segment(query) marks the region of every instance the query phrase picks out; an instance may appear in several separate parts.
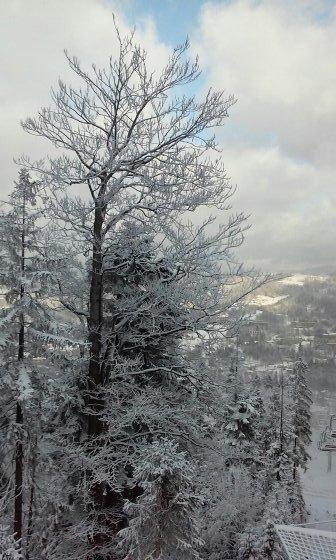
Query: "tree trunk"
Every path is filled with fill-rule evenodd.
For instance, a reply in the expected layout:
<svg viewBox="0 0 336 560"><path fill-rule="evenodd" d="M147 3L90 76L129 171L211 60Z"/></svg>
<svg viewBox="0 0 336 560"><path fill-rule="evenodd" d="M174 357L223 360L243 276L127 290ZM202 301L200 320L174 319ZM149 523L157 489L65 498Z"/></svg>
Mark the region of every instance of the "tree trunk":
<svg viewBox="0 0 336 560"><path fill-rule="evenodd" d="M89 362L87 407L88 405L87 426L89 441L94 455L95 447L100 444L96 439L104 432L104 425L100 417L104 406L104 398L102 392L103 379L102 372L102 354L103 300L103 230L106 208L103 201L107 183L102 183L99 196L95 202L93 253L92 262L90 293L90 304L88 325L89 331L90 353ZM114 494L103 482L92 485L92 492L94 513L98 521L99 529L90 539L91 547L99 549L92 557L100 560L99 548L107 544L108 538L106 509L115 505Z"/></svg>
<svg viewBox="0 0 336 560"><path fill-rule="evenodd" d="M19 401L16 402L16 412L17 438L15 452L15 484L14 507L14 532L15 538L21 549L22 531L22 514L23 498L22 494L23 472L23 448L22 437L23 415L22 407ZM23 277L25 270L25 219L26 201L24 196L23 203L22 225L21 236L21 276ZM25 332L24 319L24 315L22 311L20 314L20 321L18 357L19 364L23 361L24 357ZM23 300L25 291L24 284L21 282L20 291L20 300Z"/></svg>
<svg viewBox="0 0 336 560"><path fill-rule="evenodd" d="M294 456L293 469L292 475L293 477L294 482L296 478L296 473L297 467L296 458L295 454L296 454L297 441L297 437L295 437L294 441L294 445L293 454Z"/></svg>
<svg viewBox="0 0 336 560"><path fill-rule="evenodd" d="M33 511L35 495L35 483L36 461L37 437L35 437L34 443L32 464L30 493L29 502L28 518L27 529L26 552L26 560L29 560L29 550L31 539L33 535Z"/></svg>
<svg viewBox="0 0 336 560"><path fill-rule="evenodd" d="M102 403L100 394L102 381L101 376L102 332L103 310L103 281L102 234L104 217L103 210L97 201L96 205L94 223L94 235L90 293L90 302L89 319L88 323L89 329L90 355L89 362L88 389L88 403L89 407L88 418L88 436L93 437L97 436L101 433L102 427L99 417L101 410Z"/></svg>
<svg viewBox="0 0 336 560"><path fill-rule="evenodd" d="M15 451L15 487L14 510L14 532L16 541L21 545L22 533L22 493L23 471L23 449L21 429L23 422L22 408L18 402L16 405L16 423L18 426L18 433Z"/></svg>

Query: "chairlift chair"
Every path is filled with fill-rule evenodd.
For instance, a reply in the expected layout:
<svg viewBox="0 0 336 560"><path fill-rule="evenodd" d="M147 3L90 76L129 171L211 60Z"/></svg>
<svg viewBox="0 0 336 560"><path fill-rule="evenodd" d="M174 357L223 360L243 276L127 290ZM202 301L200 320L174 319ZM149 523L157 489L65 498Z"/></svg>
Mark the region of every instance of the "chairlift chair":
<svg viewBox="0 0 336 560"><path fill-rule="evenodd" d="M329 428L330 432L330 437L335 438L336 440L336 415L331 415L330 420Z"/></svg>
<svg viewBox="0 0 336 560"><path fill-rule="evenodd" d="M329 423L329 427L328 425L321 434L320 439L318 443L318 449L321 451L336 451L336 415L331 415Z"/></svg>

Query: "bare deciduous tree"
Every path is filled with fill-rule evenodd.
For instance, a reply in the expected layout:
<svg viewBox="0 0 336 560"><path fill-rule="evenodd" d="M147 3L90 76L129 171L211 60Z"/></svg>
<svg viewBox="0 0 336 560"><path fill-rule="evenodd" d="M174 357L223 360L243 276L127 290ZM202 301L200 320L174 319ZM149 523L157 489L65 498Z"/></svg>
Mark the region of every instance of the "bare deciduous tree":
<svg viewBox="0 0 336 560"><path fill-rule="evenodd" d="M111 261L111 245L118 236L121 250L120 234L126 223L140 224L142 228L149 228L156 245L155 252L172 264L168 277L157 275L156 282L176 282L179 306L189 310L189 319L178 322L165 333L163 329L150 337L161 337L183 332L206 332L215 336L227 329L227 309L258 281L242 281L241 273L230 252L242 242L245 219L244 214L229 215L229 200L234 190L230 184L218 153L213 130L222 125L235 99L220 92L209 91L201 102L194 97L176 96L175 91L192 83L199 75L198 64L186 59L187 43L174 49L167 63L159 73L151 72L148 66L146 53L135 43L133 35L122 39L117 31L120 51L104 70L93 66L91 71L84 70L77 59L67 56L70 67L81 84L76 88L59 81L59 88L52 92L52 107L41 109L36 119L27 119L22 125L28 133L45 138L61 151L61 155L39 162L24 161L50 189L54 216L63 222L63 230L75 237L84 257L90 255L88 311L71 306L73 313L87 318L90 353L87 373L86 410L88 443L94 456L106 430L104 387L106 361L114 354L113 337L106 336L104 295L117 298L119 286L114 282L113 267L118 267L114 255ZM91 487L91 506L99 511L106 508L106 483L97 476ZM129 307L125 317L116 316L112 321L110 305L109 320L118 336L136 310ZM94 528L91 543L95 550L106 550L106 534ZM204 209L206 218L193 225L190 220L192 213ZM221 216L221 225L215 231L215 218L208 214L212 209ZM239 279L240 289L231 289ZM128 269L123 258L119 266ZM144 301L137 291L135 300Z"/></svg>

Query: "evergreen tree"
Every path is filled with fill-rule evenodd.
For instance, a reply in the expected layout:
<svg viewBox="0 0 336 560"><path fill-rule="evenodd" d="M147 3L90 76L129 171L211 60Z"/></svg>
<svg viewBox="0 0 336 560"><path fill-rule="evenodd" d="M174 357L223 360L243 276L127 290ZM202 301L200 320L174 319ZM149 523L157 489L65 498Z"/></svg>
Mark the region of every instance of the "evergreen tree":
<svg viewBox="0 0 336 560"><path fill-rule="evenodd" d="M63 539L56 547L54 556L68 554L88 522L100 536L99 548L109 547L118 540L117 533L132 521L132 506L124 507L125 502L135 505L151 498L138 479L137 468L139 460L152 452L153 442L172 441L176 450L176 460L183 455L186 461L196 463L194 452L195 443L199 443L203 436L199 428L202 417L209 404L209 389L205 390L207 383L207 372L195 361L190 361L185 354L185 330L190 328L190 310L184 303L188 291L183 277L177 277L168 254L164 257L157 255L155 240L142 226L129 222L120 229L108 246L104 268L105 282L103 339L104 343L104 386L96 395L105 406L101 419L104 424L104 433L94 449L85 436L84 416L87 405L87 385L76 382L77 375L73 369L66 383L69 406L59 405L59 411L64 410L67 429L65 434L63 413L57 417L59 438L63 443L64 472L69 472L68 483L76 486L71 493L72 506L77 510L76 520L70 519L66 508L60 516L62 525L69 524ZM99 510L92 506L90 489L93 480L104 484L105 507ZM190 509L185 495L185 507L180 510L180 527L193 527L189 517L195 509L190 492ZM156 523L156 510L148 510L147 522ZM77 546L76 553L85 555L85 545L82 551ZM140 524L135 524L139 531L146 529ZM83 356L82 367L84 367L88 356ZM173 533L168 542L174 543ZM80 427L75 436L73 428ZM169 485L169 472L165 479ZM189 519L183 519L184 513Z"/></svg>
<svg viewBox="0 0 336 560"><path fill-rule="evenodd" d="M24 445L27 440L27 426L23 415L24 401L30 397L32 390L30 376L32 372L25 364L25 356L27 349L26 331L29 311L32 317L36 312L35 297L37 288L32 278L35 271L32 262L36 256L35 246L36 240L36 214L33 210L36 205L36 183L31 181L27 170L21 169L18 180L9 198L8 212L2 213L0 225L1 267L2 284L5 290L5 298L9 307L3 313L1 324L1 340L5 362L4 373L1 380L3 392L11 413L3 418L3 422L7 423L12 435L14 448L14 512L13 533L20 547L22 539L23 507ZM13 406L16 410L13 418Z"/></svg>
<svg viewBox="0 0 336 560"><path fill-rule="evenodd" d="M293 478L295 481L297 474L297 468L300 467L306 469L307 462L310 458L307 449L311 442L311 415L312 393L308 386L306 377L307 371L307 366L300 358L294 365L292 380L292 390L293 408L291 424L292 424L293 454Z"/></svg>
<svg viewBox="0 0 336 560"><path fill-rule="evenodd" d="M58 355L70 342L63 336L70 328L61 324L55 299L58 292L58 280L66 267L65 251L57 247L53 234L45 223L41 222L40 185L31 180L27 170L21 169L19 178L0 217L0 240L1 280L6 304L1 313L1 374L0 388L2 436L1 487L1 500L3 520L17 541L18 551L28 556L33 547L37 550L37 541L49 523L47 511L53 500L46 474L53 478L52 454L46 436L54 409L54 396L50 400L51 388L50 369L57 369ZM43 505L37 513L36 503L41 499Z"/></svg>
<svg viewBox="0 0 336 560"><path fill-rule="evenodd" d="M129 526L121 531L121 546L126 552L125 560L164 560L168 558L178 560L182 557L187 560L199 559L198 550L202 544L198 534L198 529L194 519L195 513L200 504L200 498L195 494L194 485L194 470L185 453L180 451L177 443L164 438L155 441L145 449L145 455L139 457L134 473L134 478L143 491L135 503L129 501L125 503L125 510L130 518Z"/></svg>

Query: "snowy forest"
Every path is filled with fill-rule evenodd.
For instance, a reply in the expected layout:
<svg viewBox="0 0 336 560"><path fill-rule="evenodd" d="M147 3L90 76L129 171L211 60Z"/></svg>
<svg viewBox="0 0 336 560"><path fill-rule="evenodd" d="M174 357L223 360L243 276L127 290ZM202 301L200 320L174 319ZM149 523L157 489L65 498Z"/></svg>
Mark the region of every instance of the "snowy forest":
<svg viewBox="0 0 336 560"><path fill-rule="evenodd" d="M190 93L200 73L198 63L188 58L188 42L174 49L163 71L153 73L145 53L132 34L123 38L116 29L119 49L105 68L84 69L77 58L65 54L74 79L70 86L60 80L52 93L51 104L23 122L22 127L41 148L41 160L35 161L24 155L18 162L18 177L7 200L2 202L0 221L1 292L0 463L0 559L5 560L230 560L282 560L285 555L275 534L274 523L303 523L308 513L303 499L300 475L309 460L311 393L306 381L307 365L298 355L285 385L269 376L246 375L236 340L247 315L245 297L270 280L270 276L245 268L234 255L248 226L246 216L231 209L235 189L225 170L215 139L236 99L210 89L201 100Z"/></svg>

